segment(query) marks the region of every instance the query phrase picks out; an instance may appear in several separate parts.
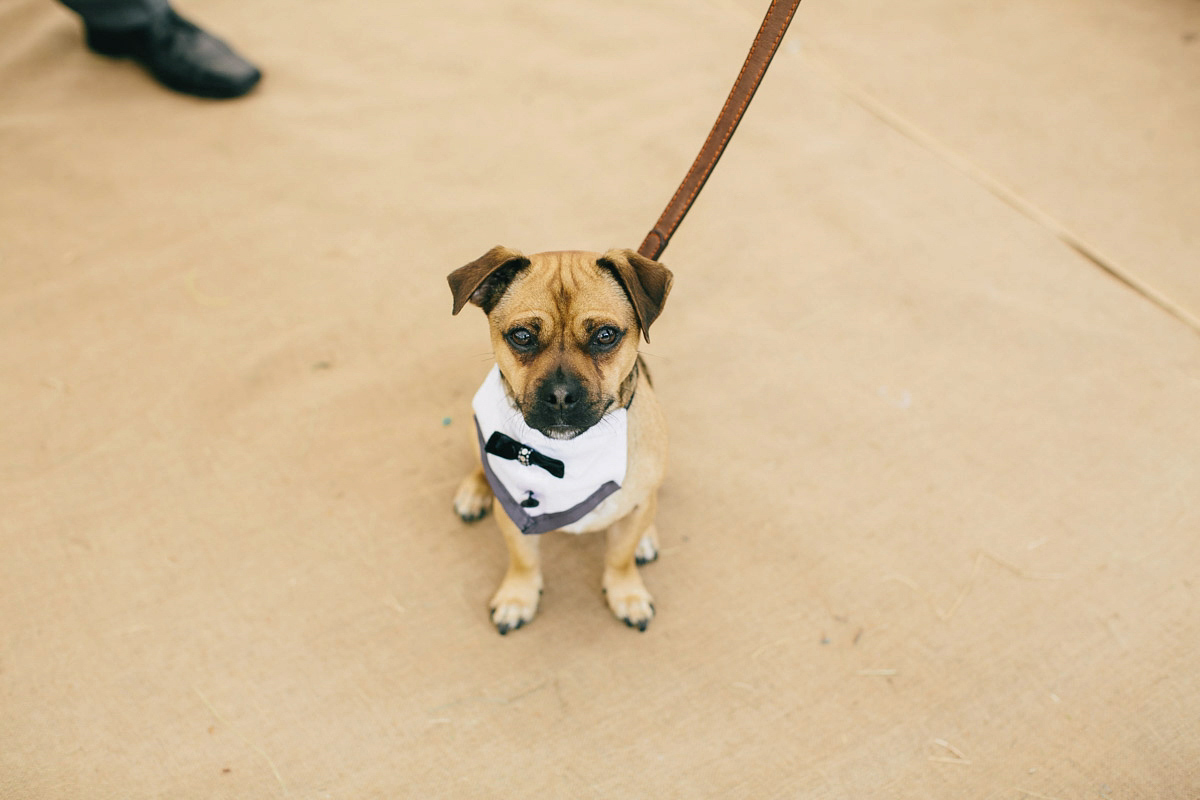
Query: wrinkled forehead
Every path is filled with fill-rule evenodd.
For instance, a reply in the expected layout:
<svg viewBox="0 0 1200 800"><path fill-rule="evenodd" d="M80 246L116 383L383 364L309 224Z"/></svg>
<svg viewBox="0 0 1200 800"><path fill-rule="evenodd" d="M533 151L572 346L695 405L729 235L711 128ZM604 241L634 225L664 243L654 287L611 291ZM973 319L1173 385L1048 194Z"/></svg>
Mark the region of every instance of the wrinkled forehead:
<svg viewBox="0 0 1200 800"><path fill-rule="evenodd" d="M557 328L590 322L600 324L617 324L624 328L634 325L636 319L631 305L621 285L609 270L597 264L600 254L581 251L557 251L530 255L530 265L517 276L489 317L501 325L523 317L536 318Z"/></svg>

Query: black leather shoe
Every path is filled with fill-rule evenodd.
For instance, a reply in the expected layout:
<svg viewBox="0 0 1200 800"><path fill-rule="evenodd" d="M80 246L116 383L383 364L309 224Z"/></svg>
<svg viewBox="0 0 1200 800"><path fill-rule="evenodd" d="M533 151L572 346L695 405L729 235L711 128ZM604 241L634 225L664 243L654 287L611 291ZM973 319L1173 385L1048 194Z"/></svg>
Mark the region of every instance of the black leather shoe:
<svg viewBox="0 0 1200 800"><path fill-rule="evenodd" d="M234 98L248 93L260 80L261 72L220 40L168 9L166 13L147 26L130 29L112 30L86 26L86 43L93 51L110 57L129 57L141 63L162 84L176 91L208 98Z"/></svg>

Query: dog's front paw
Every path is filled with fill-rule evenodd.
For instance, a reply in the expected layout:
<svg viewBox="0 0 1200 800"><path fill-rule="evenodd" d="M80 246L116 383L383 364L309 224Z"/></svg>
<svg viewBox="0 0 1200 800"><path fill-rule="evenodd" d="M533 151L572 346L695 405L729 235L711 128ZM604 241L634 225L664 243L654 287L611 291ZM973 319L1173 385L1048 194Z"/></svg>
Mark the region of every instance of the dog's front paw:
<svg viewBox="0 0 1200 800"><path fill-rule="evenodd" d="M622 574L612 569L605 573L603 586L607 603L614 615L628 626L644 632L655 615L655 610L652 597L645 588L635 569Z"/></svg>
<svg viewBox="0 0 1200 800"><path fill-rule="evenodd" d="M536 613L542 590L542 582L539 574L515 575L511 573L506 576L490 603L492 621L500 634L504 635L532 621Z"/></svg>
<svg viewBox="0 0 1200 800"><path fill-rule="evenodd" d="M475 470L462 481L456 493L453 504L454 509L463 521L470 523L478 520L485 516L493 501L493 493L481 469Z"/></svg>

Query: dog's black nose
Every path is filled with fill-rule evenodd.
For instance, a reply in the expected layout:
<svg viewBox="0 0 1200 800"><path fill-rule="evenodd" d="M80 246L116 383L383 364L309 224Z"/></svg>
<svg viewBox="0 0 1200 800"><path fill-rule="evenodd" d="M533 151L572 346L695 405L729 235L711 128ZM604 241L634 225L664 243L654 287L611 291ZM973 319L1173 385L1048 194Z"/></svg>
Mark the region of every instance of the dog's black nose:
<svg viewBox="0 0 1200 800"><path fill-rule="evenodd" d="M539 388L538 397L540 402L548 411L561 413L572 410L585 399L586 393L584 387L578 377L567 371L559 369L547 377Z"/></svg>
<svg viewBox="0 0 1200 800"><path fill-rule="evenodd" d="M576 404L580 394L577 388L565 382L551 383L543 388L541 401L556 410L568 410Z"/></svg>

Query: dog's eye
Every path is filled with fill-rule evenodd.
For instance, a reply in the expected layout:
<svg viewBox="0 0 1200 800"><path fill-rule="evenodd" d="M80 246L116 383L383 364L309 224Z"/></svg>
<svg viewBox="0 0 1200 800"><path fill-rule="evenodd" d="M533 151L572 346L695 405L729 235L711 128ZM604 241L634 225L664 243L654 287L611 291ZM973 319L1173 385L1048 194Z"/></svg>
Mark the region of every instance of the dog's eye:
<svg viewBox="0 0 1200 800"><path fill-rule="evenodd" d="M506 334L506 338L513 347L522 351L527 351L532 349L536 344L536 338L532 332L525 328L519 327L510 331Z"/></svg>
<svg viewBox="0 0 1200 800"><path fill-rule="evenodd" d="M613 348L621 337L621 331L612 326L605 326L596 331L591 340L592 349L596 351L605 351Z"/></svg>

